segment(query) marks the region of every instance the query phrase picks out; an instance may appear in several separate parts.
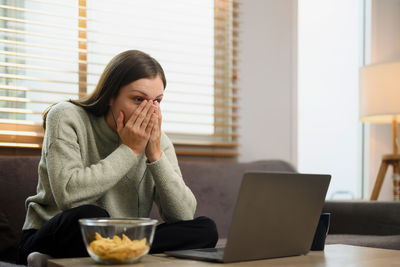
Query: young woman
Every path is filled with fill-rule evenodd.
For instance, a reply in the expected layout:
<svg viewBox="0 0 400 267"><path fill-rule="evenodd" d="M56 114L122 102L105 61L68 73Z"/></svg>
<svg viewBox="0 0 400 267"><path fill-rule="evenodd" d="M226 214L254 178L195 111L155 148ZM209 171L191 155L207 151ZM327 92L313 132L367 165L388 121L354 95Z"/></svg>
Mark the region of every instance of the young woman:
<svg viewBox="0 0 400 267"><path fill-rule="evenodd" d="M104 71L94 92L84 99L58 103L44 114L45 134L39 166L39 177L36 195L26 199L27 212L18 257L20 263L26 263L28 255L33 252L38 252L55 258L88 256L81 235L78 220L82 218L101 217L148 217L154 200L158 207L159 212L165 223L157 226L151 252L155 253L169 250L191 248L214 247L218 238L216 226L211 219L204 217L193 219L196 206L196 199L183 180L172 143L161 130L162 117L160 107L166 85L166 79L162 68L156 60L141 51L131 50L122 53L113 58Z"/></svg>

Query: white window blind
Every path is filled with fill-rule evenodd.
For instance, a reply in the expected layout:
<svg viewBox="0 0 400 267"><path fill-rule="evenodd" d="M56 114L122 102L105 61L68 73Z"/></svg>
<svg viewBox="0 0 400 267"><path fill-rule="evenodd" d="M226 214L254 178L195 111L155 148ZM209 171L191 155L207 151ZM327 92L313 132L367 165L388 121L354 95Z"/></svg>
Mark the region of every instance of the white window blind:
<svg viewBox="0 0 400 267"><path fill-rule="evenodd" d="M114 55L129 49L142 50L157 59L164 68L167 80L167 86L164 99L161 105L163 116L163 129L173 141L179 155L236 156L236 90L235 86L236 30L237 4L231 1L214 0L194 1L178 0L124 1L88 0L70 1L28 0L2 0L0 7L0 147L35 147L40 148L43 135L41 128L41 114L50 104L84 95L92 92L105 66Z"/></svg>

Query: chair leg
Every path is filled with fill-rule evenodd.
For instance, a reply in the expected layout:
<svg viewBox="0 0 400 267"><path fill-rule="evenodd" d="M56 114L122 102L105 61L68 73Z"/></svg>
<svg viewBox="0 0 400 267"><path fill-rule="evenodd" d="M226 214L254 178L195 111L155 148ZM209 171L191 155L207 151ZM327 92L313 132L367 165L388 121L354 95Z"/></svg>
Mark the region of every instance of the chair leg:
<svg viewBox="0 0 400 267"><path fill-rule="evenodd" d="M370 199L373 200L377 200L383 183L388 167L388 162L384 160L382 160L377 177L375 183Z"/></svg>

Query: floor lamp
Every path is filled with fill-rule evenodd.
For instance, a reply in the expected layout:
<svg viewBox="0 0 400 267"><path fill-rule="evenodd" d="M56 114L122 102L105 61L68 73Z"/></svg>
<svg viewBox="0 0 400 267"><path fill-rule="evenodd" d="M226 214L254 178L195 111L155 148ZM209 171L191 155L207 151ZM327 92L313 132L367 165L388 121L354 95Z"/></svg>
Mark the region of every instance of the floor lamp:
<svg viewBox="0 0 400 267"><path fill-rule="evenodd" d="M387 62L387 63L368 65L360 69L360 117L362 122L375 123L392 123L392 129L393 154L388 154L383 156L376 180L370 198L372 200L377 200L389 165L393 167L394 177L400 176L400 156L398 152L397 124L400 122L400 62ZM398 178L393 180L394 192L394 199L399 199L400 195L400 186Z"/></svg>

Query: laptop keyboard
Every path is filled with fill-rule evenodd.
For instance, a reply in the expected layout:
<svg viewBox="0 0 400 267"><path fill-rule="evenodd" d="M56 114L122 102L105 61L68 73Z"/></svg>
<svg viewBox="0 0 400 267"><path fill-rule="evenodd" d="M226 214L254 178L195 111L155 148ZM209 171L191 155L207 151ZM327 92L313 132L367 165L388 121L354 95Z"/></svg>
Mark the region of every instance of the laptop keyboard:
<svg viewBox="0 0 400 267"><path fill-rule="evenodd" d="M224 248L205 248L201 249L193 249L187 250L173 251L169 251L165 252L167 255L177 257L194 259L198 259L210 261L215 261L220 262L223 260L224 252Z"/></svg>
<svg viewBox="0 0 400 267"><path fill-rule="evenodd" d="M210 252L213 253L220 253L222 252L223 254L224 248L203 248L201 249L195 249L195 251L205 252L210 253Z"/></svg>

